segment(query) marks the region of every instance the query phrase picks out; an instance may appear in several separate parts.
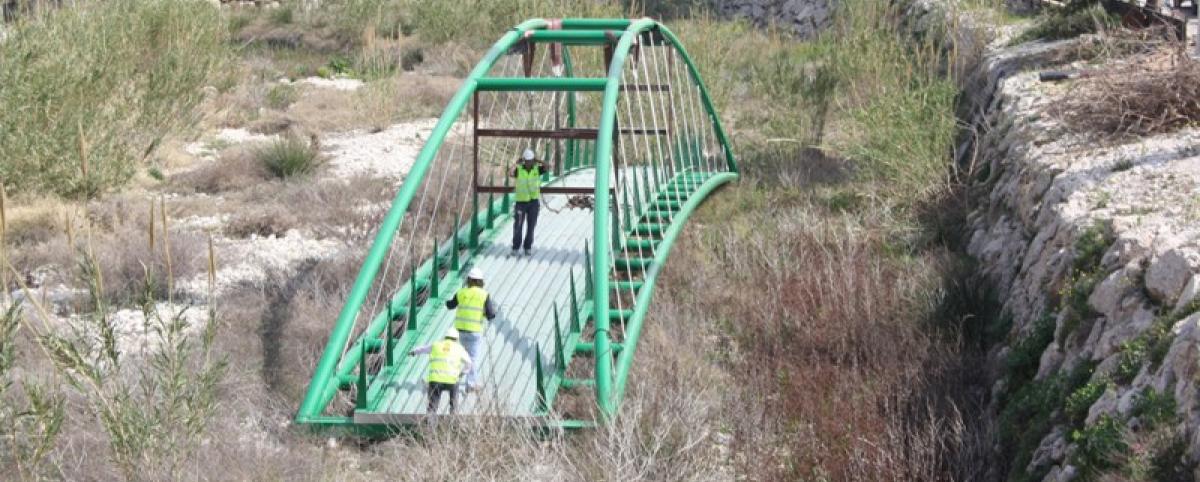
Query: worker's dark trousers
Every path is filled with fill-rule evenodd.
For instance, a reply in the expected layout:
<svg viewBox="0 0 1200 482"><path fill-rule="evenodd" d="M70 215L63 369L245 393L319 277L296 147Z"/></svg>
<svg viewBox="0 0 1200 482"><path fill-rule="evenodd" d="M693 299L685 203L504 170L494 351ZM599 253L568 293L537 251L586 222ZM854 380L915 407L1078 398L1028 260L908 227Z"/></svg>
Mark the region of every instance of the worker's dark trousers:
<svg viewBox="0 0 1200 482"><path fill-rule="evenodd" d="M540 206L540 201L536 199L531 201L515 203L514 212L514 219L512 249L515 250L522 247L526 250L530 250L534 241L534 232L538 217ZM522 244L522 223L526 226L523 247Z"/></svg>
<svg viewBox="0 0 1200 482"><path fill-rule="evenodd" d="M443 391L449 392L450 398L450 408L449 413L453 414L456 410L457 400L457 384L448 384L433 382L429 382L427 389L428 402L427 409L427 413L432 414L436 412L442 396Z"/></svg>

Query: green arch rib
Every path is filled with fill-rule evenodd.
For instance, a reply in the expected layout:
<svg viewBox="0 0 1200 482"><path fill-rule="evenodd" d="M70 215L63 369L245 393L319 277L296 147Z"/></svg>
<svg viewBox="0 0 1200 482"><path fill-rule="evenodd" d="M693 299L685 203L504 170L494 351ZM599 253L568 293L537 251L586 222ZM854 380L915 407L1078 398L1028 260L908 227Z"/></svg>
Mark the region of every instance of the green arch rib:
<svg viewBox="0 0 1200 482"><path fill-rule="evenodd" d="M605 82L599 134L595 149L596 172L595 201L593 268L603 266L603 270L593 269L594 309L593 320L596 325L596 393L598 406L605 417L611 416L619 406L643 322L651 300L654 284L673 243L692 211L714 189L737 178L737 167L730 143L694 63L674 34L664 26L651 19L562 19L563 30L622 30ZM625 337L613 376L608 311L610 281L608 277L610 234L608 211L611 203L608 180L611 173L612 136L622 71L631 46L640 34L652 30L660 32L684 59L689 75L698 88L704 109L723 148L728 171L709 178L683 206L664 234L651 267L645 274L644 287L639 291L634 313L625 324ZM403 183L382 223L335 324L296 418L297 423L321 425L349 425L348 417L322 415L342 382L349 378L363 351L351 348L343 354L357 317L407 211L450 129L466 107L484 77L501 57L529 33L544 31L550 23L543 19L530 19L516 26L499 39L470 73L445 109ZM410 279L389 303L387 309L370 321L359 344L383 331L392 305L401 305L414 279ZM428 262L416 271L418 277L433 267Z"/></svg>

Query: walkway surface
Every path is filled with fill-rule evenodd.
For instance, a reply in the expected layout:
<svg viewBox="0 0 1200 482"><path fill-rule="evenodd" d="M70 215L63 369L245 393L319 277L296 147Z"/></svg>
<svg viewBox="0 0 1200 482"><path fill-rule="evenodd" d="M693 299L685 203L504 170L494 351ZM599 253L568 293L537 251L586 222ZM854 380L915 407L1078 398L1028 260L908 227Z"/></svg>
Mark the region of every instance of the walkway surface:
<svg viewBox="0 0 1200 482"><path fill-rule="evenodd" d="M578 291L584 288L585 244L591 244L593 216L591 210L566 208L568 195L545 195L539 218L532 256L510 256L513 220L506 218L497 235L473 260L472 266L483 271L487 290L499 310L498 316L487 325L484 336L485 346L480 374L483 390L461 397L457 413L465 415L502 415L508 417L533 416L536 405L536 369L534 364L539 345L547 367L554 348L554 307L557 306L559 326L565 334L570 324L570 278L574 277ZM354 415L355 423L401 423L426 415L425 374L428 364L428 356L401 357L392 373L381 373L382 393L371 406L375 411L357 410ZM594 170L588 169L572 173L546 185L553 186L588 187L594 186ZM433 321L435 327L418 344L435 341L453 322L454 312L443 308ZM445 413L448 408L448 397L444 396L438 412Z"/></svg>

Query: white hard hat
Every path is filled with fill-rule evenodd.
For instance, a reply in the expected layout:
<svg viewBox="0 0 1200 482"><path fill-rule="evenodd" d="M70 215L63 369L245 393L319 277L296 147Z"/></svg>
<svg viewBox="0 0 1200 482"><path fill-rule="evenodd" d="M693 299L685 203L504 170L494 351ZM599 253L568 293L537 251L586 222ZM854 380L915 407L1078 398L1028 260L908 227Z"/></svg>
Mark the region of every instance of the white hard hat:
<svg viewBox="0 0 1200 482"><path fill-rule="evenodd" d="M445 334L445 338L455 339L455 340L459 339L459 331L455 327L451 326L447 330Z"/></svg>
<svg viewBox="0 0 1200 482"><path fill-rule="evenodd" d="M535 152L531 149L526 149L524 150L523 155L523 159L527 161L530 161L535 159Z"/></svg>
<svg viewBox="0 0 1200 482"><path fill-rule="evenodd" d="M480 269L476 268L472 268L468 273L467 278L470 279L483 281L483 273Z"/></svg>

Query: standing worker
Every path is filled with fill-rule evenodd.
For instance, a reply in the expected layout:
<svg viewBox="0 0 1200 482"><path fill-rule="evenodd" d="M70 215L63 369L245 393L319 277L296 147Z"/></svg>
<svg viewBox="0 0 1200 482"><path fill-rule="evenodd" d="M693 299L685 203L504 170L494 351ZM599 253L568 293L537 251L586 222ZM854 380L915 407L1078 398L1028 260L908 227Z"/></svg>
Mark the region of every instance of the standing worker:
<svg viewBox="0 0 1200 482"><path fill-rule="evenodd" d="M541 176L546 170L544 162L536 160L535 152L531 149L524 149L521 163L512 170L511 176L515 178L515 201L512 252L513 257L518 254L518 249L523 247L525 256L530 256L540 205L540 190ZM524 238L522 247L522 223L526 226Z"/></svg>
<svg viewBox="0 0 1200 482"><path fill-rule="evenodd" d="M453 298L447 300L446 305L447 309L456 309L455 322L454 326L460 334L462 343L469 355L470 359L475 361L475 368L468 373L467 382L468 390L479 390L478 373L482 363L480 356L483 334L485 327L485 320L491 320L495 318L496 312L488 293L483 288L484 283L482 271L477 268L472 268L468 273L466 285L458 291Z"/></svg>
<svg viewBox="0 0 1200 482"><path fill-rule="evenodd" d="M449 413L455 413L458 399L457 386L460 375L464 369L473 374L472 358L458 341L460 332L451 326L447 331L443 340L416 348L409 352L409 356L429 353L430 358L427 376L427 413L431 414L436 413L443 392L450 392L450 408Z"/></svg>

